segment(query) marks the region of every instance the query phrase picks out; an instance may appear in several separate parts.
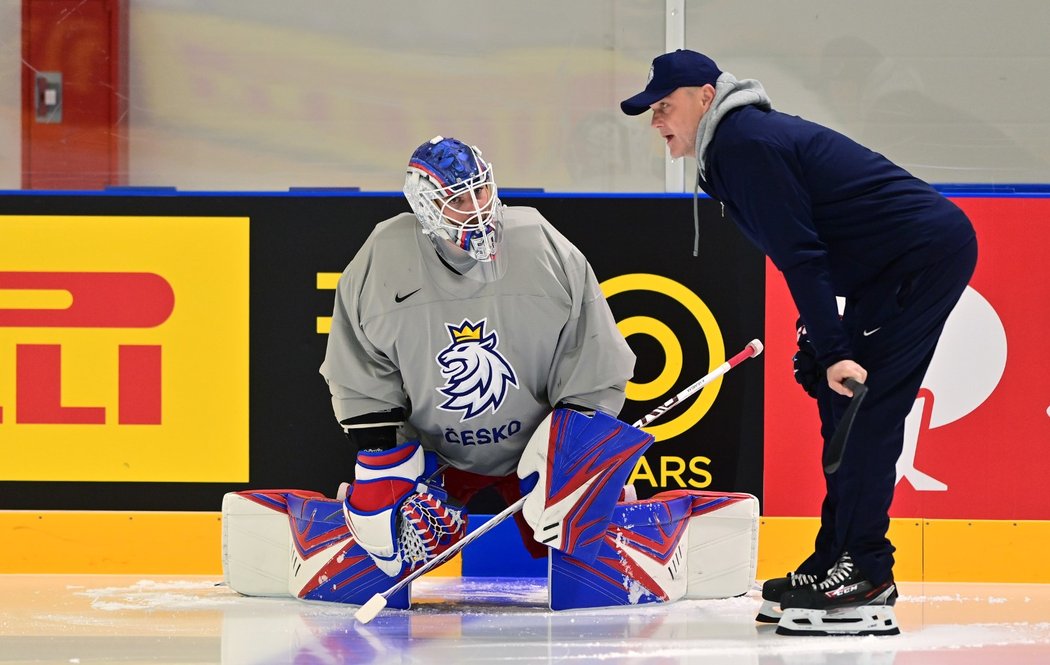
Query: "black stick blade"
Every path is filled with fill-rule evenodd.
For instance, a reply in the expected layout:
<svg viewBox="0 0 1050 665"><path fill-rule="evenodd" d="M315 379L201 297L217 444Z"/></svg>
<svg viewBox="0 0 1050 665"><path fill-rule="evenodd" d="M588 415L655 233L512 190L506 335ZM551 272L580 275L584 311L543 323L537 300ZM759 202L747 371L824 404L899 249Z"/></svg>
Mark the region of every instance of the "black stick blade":
<svg viewBox="0 0 1050 665"><path fill-rule="evenodd" d="M852 401L841 419L826 449L822 461L825 473L830 475L835 473L841 464L846 444L857 412L867 392L867 386L851 378L847 378L844 382L845 386L854 392Z"/></svg>

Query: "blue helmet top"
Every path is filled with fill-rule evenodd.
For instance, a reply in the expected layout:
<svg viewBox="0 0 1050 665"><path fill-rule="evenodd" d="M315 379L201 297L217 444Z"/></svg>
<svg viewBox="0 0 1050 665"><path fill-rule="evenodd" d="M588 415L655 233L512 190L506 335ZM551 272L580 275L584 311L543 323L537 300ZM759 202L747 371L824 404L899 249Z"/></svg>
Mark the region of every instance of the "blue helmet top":
<svg viewBox="0 0 1050 665"><path fill-rule="evenodd" d="M418 147L413 153L409 162L409 167L419 169L429 176L439 188L448 190L446 195L456 192L466 187L456 187L478 176L485 165L481 162L479 154L471 147L454 138L444 138L436 143L429 141Z"/></svg>

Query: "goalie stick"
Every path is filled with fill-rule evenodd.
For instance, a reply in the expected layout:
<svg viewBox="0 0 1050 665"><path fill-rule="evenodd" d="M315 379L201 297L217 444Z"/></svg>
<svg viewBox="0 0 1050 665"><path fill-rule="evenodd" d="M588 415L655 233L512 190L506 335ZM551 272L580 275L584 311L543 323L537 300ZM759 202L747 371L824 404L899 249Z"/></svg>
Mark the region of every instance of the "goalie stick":
<svg viewBox="0 0 1050 665"><path fill-rule="evenodd" d="M845 448L854 420L868 389L866 385L851 378L846 378L842 383L854 393L849 406L839 422L825 451L822 461L825 473L830 475L835 474L841 464Z"/></svg>
<svg viewBox="0 0 1050 665"><path fill-rule="evenodd" d="M469 544L522 509L528 496L525 495L449 548L417 569L413 571L389 589L381 593L377 593L355 612L355 619L361 623L369 623L386 606L388 598L419 577L453 557ZM745 348L711 372L692 384L636 422L633 427L640 428L650 423L684 400L697 392L706 385L724 374L748 358L756 357L762 353L764 345L757 339L753 339Z"/></svg>

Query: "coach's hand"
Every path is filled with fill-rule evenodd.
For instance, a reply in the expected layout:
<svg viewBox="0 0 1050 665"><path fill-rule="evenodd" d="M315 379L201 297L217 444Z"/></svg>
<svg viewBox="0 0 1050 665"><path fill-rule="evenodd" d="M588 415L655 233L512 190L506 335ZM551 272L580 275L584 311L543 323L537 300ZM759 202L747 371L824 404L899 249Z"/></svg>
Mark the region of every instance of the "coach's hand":
<svg viewBox="0 0 1050 665"><path fill-rule="evenodd" d="M816 358L816 351L808 336L806 328L801 319L797 319L796 328L796 336L798 349L793 358L793 368L795 381L801 386L810 397L816 397L818 388L825 378L825 370L818 362Z"/></svg>
<svg viewBox="0 0 1050 665"><path fill-rule="evenodd" d="M846 387L844 383L847 378L852 378L861 383L866 383L868 373L866 369L854 361L848 359L837 362L827 369L827 377L828 383L832 390L837 393L844 396L853 397L853 391Z"/></svg>

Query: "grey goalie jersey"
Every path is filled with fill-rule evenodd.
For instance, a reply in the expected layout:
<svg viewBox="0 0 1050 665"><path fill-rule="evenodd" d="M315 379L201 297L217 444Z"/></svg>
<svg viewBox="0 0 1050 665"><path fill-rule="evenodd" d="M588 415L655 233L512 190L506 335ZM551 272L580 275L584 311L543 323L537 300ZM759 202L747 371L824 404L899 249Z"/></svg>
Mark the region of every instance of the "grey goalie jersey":
<svg viewBox="0 0 1050 665"><path fill-rule="evenodd" d="M633 373L635 357L618 329L586 258L532 207L507 207L504 212L498 279L455 275L441 260L413 214L406 213L379 223L339 279L326 355L320 370L330 387L336 419L341 420L401 406L409 415L398 439L419 441L457 469L485 475L505 475L514 471L521 453L537 424L562 400L615 415L623 405L625 384Z"/></svg>

